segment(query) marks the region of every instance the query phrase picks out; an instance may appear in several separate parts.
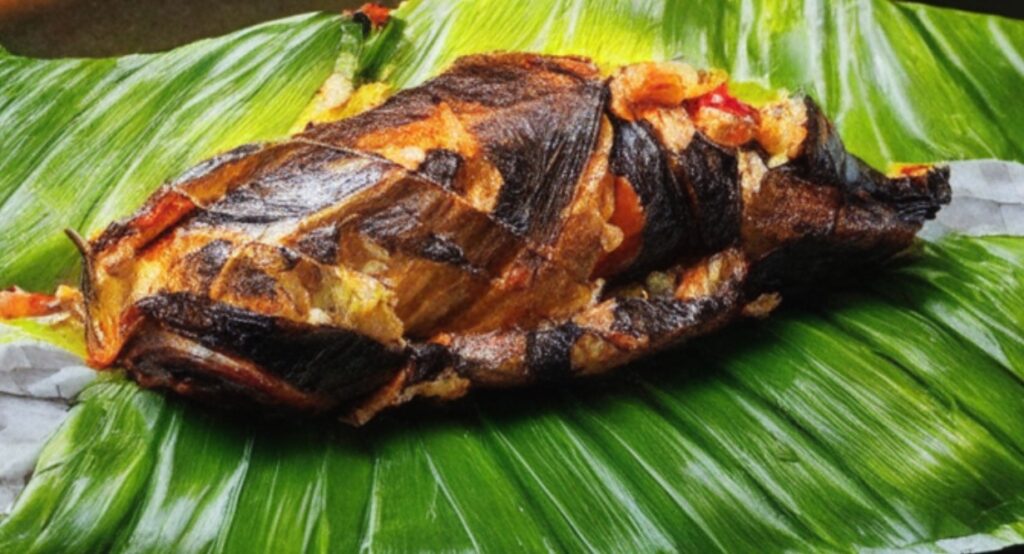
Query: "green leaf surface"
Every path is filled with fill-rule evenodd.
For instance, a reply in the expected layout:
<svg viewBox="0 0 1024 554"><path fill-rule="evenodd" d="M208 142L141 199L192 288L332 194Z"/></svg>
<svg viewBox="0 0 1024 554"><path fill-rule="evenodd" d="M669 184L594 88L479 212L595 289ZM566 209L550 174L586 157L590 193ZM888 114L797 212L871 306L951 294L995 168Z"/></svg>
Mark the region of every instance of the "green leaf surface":
<svg viewBox="0 0 1024 554"><path fill-rule="evenodd" d="M55 323L46 318L23 318L12 320L0 320L0 345L19 342L39 342L48 343L84 358L86 354L86 350L83 338L84 331L81 325L70 321Z"/></svg>
<svg viewBox="0 0 1024 554"><path fill-rule="evenodd" d="M354 431L328 421L276 421L220 414L107 377L91 386L46 448L28 488L0 527L0 552L581 551L829 551L995 547L1024 539L1024 238L950 238L918 251L908 262L843 292L791 307L763 322L746 323L644 363L609 382L479 394L455 406L408 408ZM874 163L992 156L1022 161L1022 104L1024 25L995 18L879 1L581 1L413 0L398 11L399 21L365 47L332 16L296 17L162 54L118 59L37 61L0 54L0 126L19 130L0 138L0 282L46 289L74 268L74 254L59 232L66 225L90 231L134 209L158 183L217 150L285 133L329 71L341 70L407 87L423 81L460 54L498 49L590 54L606 66L642 59L685 58L696 65L723 67L757 86L808 90L835 116L848 146ZM0 329L0 341L30 337L69 342L31 321Z"/></svg>
<svg viewBox="0 0 1024 554"><path fill-rule="evenodd" d="M113 537L112 530L120 526L126 512L132 510L143 487L149 480L153 469L156 442L152 440L165 417L166 403L158 396L140 392L133 384L107 381L84 390L72 414L44 449L36 466L34 477L19 498L18 509L0 524L0 550L7 552L98 552L105 549Z"/></svg>

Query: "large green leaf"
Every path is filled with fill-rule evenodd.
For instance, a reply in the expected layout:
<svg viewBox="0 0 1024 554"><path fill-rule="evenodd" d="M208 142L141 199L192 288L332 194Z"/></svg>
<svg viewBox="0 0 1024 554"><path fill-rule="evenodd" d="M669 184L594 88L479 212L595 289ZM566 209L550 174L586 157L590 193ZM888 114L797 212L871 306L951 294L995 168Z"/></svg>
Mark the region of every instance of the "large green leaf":
<svg viewBox="0 0 1024 554"><path fill-rule="evenodd" d="M555 389L481 394L453 407L393 413L359 431L320 421L270 423L221 415L108 378L90 388L45 450L29 487L0 528L0 552L461 550L748 551L999 545L1024 540L1024 423L1024 238L953 239L924 247L905 264L824 301L789 307L769 321L745 324L649 362L612 382ZM1022 24L952 12L883 3L553 1L524 3L412 1L399 12L405 23L378 37L354 70L404 86L420 82L458 54L500 48L585 53L611 64L635 59L684 56L696 63L724 66L742 79L812 91L838 120L848 144L873 161L997 156L1021 160L1020 104L1012 98L1021 83ZM89 227L133 208L151 187L197 157L244 140L283 133L331 67L340 39L335 19L318 15L250 30L265 41L246 43L244 33L166 54L127 60L189 57L229 68L252 56L263 60L231 86L213 78L174 93L175 72L153 75L126 101L108 81L117 60L42 62L0 57L0 118L25 124L48 113L22 140L35 143L0 161L24 172L20 180L1 175L0 195L18 197L19 216L44 218L56 233L64 217ZM39 109L50 99L77 89L83 107L161 97L169 114L192 98L245 85L251 93L229 104L259 131L238 131L183 154L179 164L146 160L159 153L153 143L133 157L119 118L93 118L89 157L48 167L80 148L75 114ZM42 236L35 245L9 243L8 223L0 219L0 279L46 286L69 267ZM227 132L219 121L197 116L169 121L158 135L173 145ZM52 216L30 208L28 190L68 195L96 196L104 209L84 208L62 196ZM68 181L74 167L109 159L123 166L106 170L107 179ZM136 179L121 181L132 162L156 164Z"/></svg>

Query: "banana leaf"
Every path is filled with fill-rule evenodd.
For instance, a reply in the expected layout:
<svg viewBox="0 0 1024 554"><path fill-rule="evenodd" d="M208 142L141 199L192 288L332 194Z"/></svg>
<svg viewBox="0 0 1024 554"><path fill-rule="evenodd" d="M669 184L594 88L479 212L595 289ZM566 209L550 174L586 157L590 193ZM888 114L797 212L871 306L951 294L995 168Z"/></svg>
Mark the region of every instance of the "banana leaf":
<svg viewBox="0 0 1024 554"><path fill-rule="evenodd" d="M479 395L455 406L412 408L352 431L328 421L265 421L220 414L137 388L114 374L89 387L39 459L35 474L10 515L0 523L0 552L181 551L596 551L953 550L992 548L1024 540L1024 238L953 236L921 247L901 264L851 289L789 306L768 321L746 324L646 362L612 381ZM635 59L676 57L729 69L755 92L771 87L804 88L821 100L853 150L875 163L982 157L1021 160L1021 106L1011 98L1022 82L1024 25L996 18L879 2L558 2L516 3L483 1L406 3L399 22L361 47L328 15L291 19L163 54L115 60L39 61L0 57L0 120L27 130L0 150L2 212L24 218L1 233L0 280L45 288L74 269L44 225L37 240L26 236L32 216L57 230L66 223L89 229L133 208L161 180L211 151L286 132L343 51L359 58L354 73L401 87L416 84L461 53L502 48L591 54L607 65ZM120 64L153 67L143 76L113 74ZM213 103L204 114L180 114L197 97ZM45 209L29 201L49 193Z"/></svg>

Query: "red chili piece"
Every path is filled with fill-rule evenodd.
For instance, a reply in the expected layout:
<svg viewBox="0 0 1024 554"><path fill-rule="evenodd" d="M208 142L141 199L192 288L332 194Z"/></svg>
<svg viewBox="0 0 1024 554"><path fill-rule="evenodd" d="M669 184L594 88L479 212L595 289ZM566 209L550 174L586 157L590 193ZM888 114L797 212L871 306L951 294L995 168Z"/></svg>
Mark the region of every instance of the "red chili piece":
<svg viewBox="0 0 1024 554"><path fill-rule="evenodd" d="M702 108L709 107L730 113L739 117L746 117L757 118L758 113L756 109L749 105L738 100L729 93L727 84L722 84L711 92L692 100L687 103L688 111L692 117Z"/></svg>
<svg viewBox="0 0 1024 554"><path fill-rule="evenodd" d="M384 6L374 3L365 3L358 11L366 16L369 20L374 28L380 28L387 24L390 18L390 9Z"/></svg>

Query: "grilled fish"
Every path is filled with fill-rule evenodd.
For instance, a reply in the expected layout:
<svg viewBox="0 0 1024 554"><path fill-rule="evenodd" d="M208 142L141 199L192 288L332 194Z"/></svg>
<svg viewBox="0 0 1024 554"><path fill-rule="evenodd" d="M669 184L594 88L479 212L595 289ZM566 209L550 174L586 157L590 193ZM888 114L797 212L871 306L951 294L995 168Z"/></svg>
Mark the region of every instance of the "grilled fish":
<svg viewBox="0 0 1024 554"><path fill-rule="evenodd" d="M828 120L811 98L795 95L756 109L729 96L724 74L672 62L631 64L605 75L587 58L502 53L464 57L434 79L353 118L312 127L282 142L243 146L208 160L161 187L136 214L77 244L85 257L83 285L90 364L98 368L123 367L141 384L222 403L241 400L306 411L338 410L357 423L414 397L456 398L474 387L503 387L599 374L747 316L766 316L788 292L905 251L922 224L950 199L947 167L912 166L886 177L847 152Z"/></svg>

